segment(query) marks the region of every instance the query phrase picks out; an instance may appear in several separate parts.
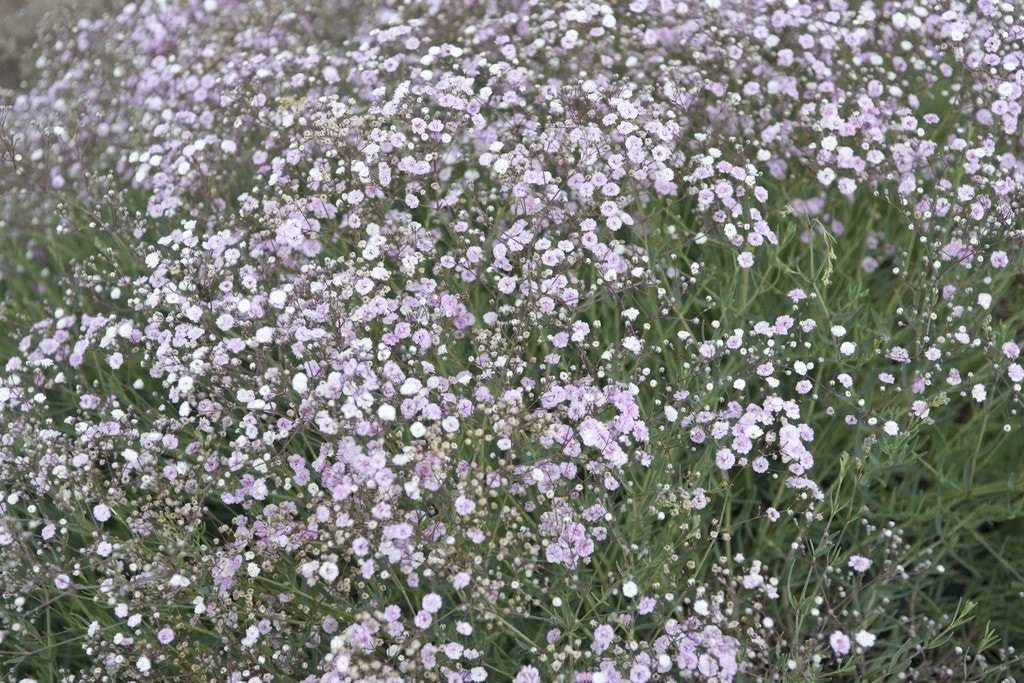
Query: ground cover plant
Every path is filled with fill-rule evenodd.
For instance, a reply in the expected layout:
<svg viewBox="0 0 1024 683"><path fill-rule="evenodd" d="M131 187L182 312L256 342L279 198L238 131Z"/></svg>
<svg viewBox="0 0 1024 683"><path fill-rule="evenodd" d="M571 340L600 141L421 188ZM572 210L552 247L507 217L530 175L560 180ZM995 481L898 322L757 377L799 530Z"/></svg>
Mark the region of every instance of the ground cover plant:
<svg viewBox="0 0 1024 683"><path fill-rule="evenodd" d="M1022 573L1021 357L1023 24L1013 3L671 2L405 2L145 0L101 19L52 24L22 68L26 86L0 109L0 316L0 663L6 681L892 681L1008 681L1020 673Z"/></svg>

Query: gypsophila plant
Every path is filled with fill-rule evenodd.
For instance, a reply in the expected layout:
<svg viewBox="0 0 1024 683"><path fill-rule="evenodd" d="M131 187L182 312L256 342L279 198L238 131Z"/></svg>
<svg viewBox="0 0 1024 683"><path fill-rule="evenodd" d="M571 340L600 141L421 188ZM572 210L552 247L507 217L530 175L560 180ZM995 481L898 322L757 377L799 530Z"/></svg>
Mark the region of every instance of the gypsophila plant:
<svg viewBox="0 0 1024 683"><path fill-rule="evenodd" d="M679 2L317 0L299 8L277 0L141 0L102 18L48 28L22 87L0 110L0 317L0 663L5 681L516 681L1011 681L1020 671L1023 536L1020 532L1022 337L1024 24L1014 3Z"/></svg>

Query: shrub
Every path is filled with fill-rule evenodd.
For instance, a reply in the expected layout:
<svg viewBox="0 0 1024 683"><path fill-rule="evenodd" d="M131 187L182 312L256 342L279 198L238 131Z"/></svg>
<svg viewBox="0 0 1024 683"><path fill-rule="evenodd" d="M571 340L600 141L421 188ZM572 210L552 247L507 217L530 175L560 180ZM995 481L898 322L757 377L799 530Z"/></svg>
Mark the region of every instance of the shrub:
<svg viewBox="0 0 1024 683"><path fill-rule="evenodd" d="M1012 644L1024 633L1005 608L1021 599L1018 501L1024 478L1014 444L1020 421L1019 309L1021 32L1012 6L980 3L929 12L912 5L594 3L569 0L506 3L318 2L300 11L276 2L145 0L107 18L79 22L42 47L31 89L13 98L1 121L4 318L11 332L0 377L2 654L12 680L311 681L1000 680L1021 664Z"/></svg>

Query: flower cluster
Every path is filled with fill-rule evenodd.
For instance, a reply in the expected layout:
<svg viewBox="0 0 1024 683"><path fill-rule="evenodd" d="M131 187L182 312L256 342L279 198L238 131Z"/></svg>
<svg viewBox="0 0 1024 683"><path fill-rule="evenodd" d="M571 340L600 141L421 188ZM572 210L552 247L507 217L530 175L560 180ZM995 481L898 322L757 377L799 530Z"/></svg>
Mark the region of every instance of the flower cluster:
<svg viewBox="0 0 1024 683"><path fill-rule="evenodd" d="M892 667L935 681L959 667L980 679L1014 660L931 658L931 645L964 622L883 601L911 599L942 566L859 506L855 477L880 491L912 467L938 499L961 463L934 462L944 420L979 425L979 438L1000 439L1020 428L1021 363L1012 278L1020 273L1022 26L1005 6L984 2L936 13L909 3L687 3L530 0L515 3L315 2L300 12L274 0L142 0L107 18L81 22L42 51L30 87L0 113L0 224L22 260L0 283L25 301L8 315L16 332L0 374L0 586L0 629L16 655L39 647L41 615L58 614L68 639L61 680L166 680L184 675L232 681L729 680L866 673L874 649L893 648ZM46 678L45 669L24 653L11 676Z"/></svg>

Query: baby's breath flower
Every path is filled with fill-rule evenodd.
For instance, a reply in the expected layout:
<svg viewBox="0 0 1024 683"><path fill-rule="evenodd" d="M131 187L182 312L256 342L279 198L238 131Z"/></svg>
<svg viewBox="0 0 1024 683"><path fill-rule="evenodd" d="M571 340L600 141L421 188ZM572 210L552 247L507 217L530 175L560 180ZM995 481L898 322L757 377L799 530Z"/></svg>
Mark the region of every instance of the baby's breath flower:
<svg viewBox="0 0 1024 683"><path fill-rule="evenodd" d="M852 555L848 561L848 565L857 572L864 572L871 567L872 561L864 556L858 555Z"/></svg>
<svg viewBox="0 0 1024 683"><path fill-rule="evenodd" d="M841 656L850 653L851 645L849 637L841 631L834 631L829 637L829 642L832 649L836 654Z"/></svg>
<svg viewBox="0 0 1024 683"><path fill-rule="evenodd" d="M868 648L873 647L876 641L876 636L868 631L860 630L855 635L855 640L861 647Z"/></svg>

